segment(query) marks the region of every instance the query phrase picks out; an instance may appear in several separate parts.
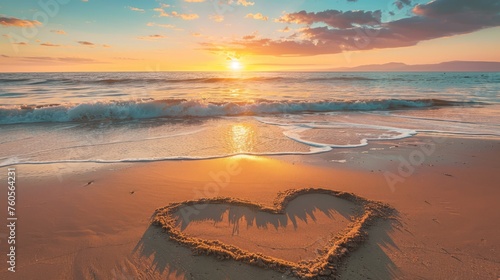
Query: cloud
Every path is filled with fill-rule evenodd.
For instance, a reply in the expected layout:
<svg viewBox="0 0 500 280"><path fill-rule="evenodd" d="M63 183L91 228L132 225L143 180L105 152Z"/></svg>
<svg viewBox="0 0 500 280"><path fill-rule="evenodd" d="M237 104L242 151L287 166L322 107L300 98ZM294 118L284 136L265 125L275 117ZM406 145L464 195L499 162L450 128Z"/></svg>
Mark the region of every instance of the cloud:
<svg viewBox="0 0 500 280"><path fill-rule="evenodd" d="M19 59L25 61L35 61L39 62L56 63L62 63L60 62L66 63L79 64L100 63L105 63L103 62L88 58L70 57L47 57L34 56L30 57L15 57L15 59ZM14 59L14 57L9 57L10 59Z"/></svg>
<svg viewBox="0 0 500 280"><path fill-rule="evenodd" d="M91 42L85 41L78 41L76 42L82 45L89 46L95 46L95 44Z"/></svg>
<svg viewBox="0 0 500 280"><path fill-rule="evenodd" d="M25 42L17 42L13 44L24 46L29 45Z"/></svg>
<svg viewBox="0 0 500 280"><path fill-rule="evenodd" d="M492 24L495 22L497 25L500 20L500 2L493 0L477 0L473 1L465 0L457 0L453 1L449 0L435 0L437 1L432 1L426 4L421 4L417 5L413 8L413 12L418 15L433 18L438 18L448 20L459 23L467 23Z"/></svg>
<svg viewBox="0 0 500 280"><path fill-rule="evenodd" d="M167 28L173 29L177 28L173 25L169 24L161 24L150 22L149 23L148 21L147 26L152 27L156 26L158 27Z"/></svg>
<svg viewBox="0 0 500 280"><path fill-rule="evenodd" d="M159 16L162 17L168 17L171 15L162 8L154 8L153 10L157 12L159 12Z"/></svg>
<svg viewBox="0 0 500 280"><path fill-rule="evenodd" d="M170 13L167 12L163 9L165 8L162 3L162 8L158 8L152 9L155 11L160 13L159 16L162 17L173 17L180 18L184 20L193 20L199 18L199 15L197 14L187 14L179 13L175 11L173 11ZM169 5L165 6L168 7L168 6Z"/></svg>
<svg viewBox="0 0 500 280"><path fill-rule="evenodd" d="M133 61L144 60L142 59L136 58L124 57L113 57L113 59L120 60L129 60Z"/></svg>
<svg viewBox="0 0 500 280"><path fill-rule="evenodd" d="M180 14L175 11L171 12L170 16L174 17L181 18L184 20L193 20L198 18L200 17L196 14Z"/></svg>
<svg viewBox="0 0 500 280"><path fill-rule="evenodd" d="M42 46L53 47L57 47L61 46L61 45L49 43L50 42L47 42L39 44Z"/></svg>
<svg viewBox="0 0 500 280"><path fill-rule="evenodd" d="M62 35L66 35L67 33L63 30L50 30L50 32Z"/></svg>
<svg viewBox="0 0 500 280"><path fill-rule="evenodd" d="M249 13L244 17L246 18L250 18L258 20L262 20L267 21L268 19L268 17L267 16L263 16L261 13L251 14L253 13Z"/></svg>
<svg viewBox="0 0 500 280"><path fill-rule="evenodd" d="M252 2L251 2L244 0L238 0L237 3L237 5L241 5L246 7L247 6L252 6L256 3Z"/></svg>
<svg viewBox="0 0 500 280"><path fill-rule="evenodd" d="M398 0L394 2L394 5L396 5L396 7L400 10L404 8L406 6L411 6L411 0Z"/></svg>
<svg viewBox="0 0 500 280"><path fill-rule="evenodd" d="M78 44L85 46L93 47L95 46L99 46L100 45L94 43L87 41L77 41ZM111 46L107 44L103 44L101 45L100 46L101 46L104 48L111 48Z"/></svg>
<svg viewBox="0 0 500 280"><path fill-rule="evenodd" d="M286 33L291 31L291 29L287 26L284 28L277 31L280 32Z"/></svg>
<svg viewBox="0 0 500 280"><path fill-rule="evenodd" d="M198 3L205 2L205 0L184 0L185 2L194 3Z"/></svg>
<svg viewBox="0 0 500 280"><path fill-rule="evenodd" d="M202 42L202 48L209 51L218 52L233 52L241 54L250 54L284 56L307 56L323 54L334 54L351 50L364 50L412 46L422 41L469 33L489 27L500 26L500 2L493 0L435 0L425 4L416 5L412 10L413 14L405 18L387 22L380 22L381 15L380 11L357 11L343 12L332 10L308 13L304 11L284 15L277 20L281 22L302 24L307 26L283 39L257 38L249 40L236 40L221 42ZM322 23L327 26L311 25L314 23Z"/></svg>
<svg viewBox="0 0 500 280"><path fill-rule="evenodd" d="M146 11L143 9L131 6L127 6L125 7L132 11L140 12L142 13Z"/></svg>
<svg viewBox="0 0 500 280"><path fill-rule="evenodd" d="M333 46L329 47L325 45L316 46L313 42L304 40L299 42L294 41L276 40L265 38L260 39L239 41L234 41L227 45L223 46L212 43L202 43L202 48L209 51L217 53L236 53L241 55L252 54L278 56L308 56L331 53L338 53L342 50L337 46Z"/></svg>
<svg viewBox="0 0 500 280"><path fill-rule="evenodd" d="M11 27L32 27L37 25L41 25L41 22L34 20L25 20L13 17L7 17L1 16L0 19L0 25Z"/></svg>
<svg viewBox="0 0 500 280"><path fill-rule="evenodd" d="M97 60L85 58L71 57L60 57L62 58L57 58L58 61L66 62L77 63L103 63L98 61Z"/></svg>
<svg viewBox="0 0 500 280"><path fill-rule="evenodd" d="M152 34L154 35L143 36L137 37L137 39L142 40L156 40L160 39L167 38L166 36L158 34Z"/></svg>
<svg viewBox="0 0 500 280"><path fill-rule="evenodd" d="M286 14L276 20L277 22L305 24L310 25L314 23L324 23L330 27L339 28L349 28L354 26L355 24L360 25L379 23L381 18L381 10L373 11L350 11L344 12L336 10L328 10L320 12L311 12L309 13L303 10L299 12Z"/></svg>
<svg viewBox="0 0 500 280"><path fill-rule="evenodd" d="M216 22L220 22L224 21L224 16L222 15L211 15L209 18L214 21Z"/></svg>

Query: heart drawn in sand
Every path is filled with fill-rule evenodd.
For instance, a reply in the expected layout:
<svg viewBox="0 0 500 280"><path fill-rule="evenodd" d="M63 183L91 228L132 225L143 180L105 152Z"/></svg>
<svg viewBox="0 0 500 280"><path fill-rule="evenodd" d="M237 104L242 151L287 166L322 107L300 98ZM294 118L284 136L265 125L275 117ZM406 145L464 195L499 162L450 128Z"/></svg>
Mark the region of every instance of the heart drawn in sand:
<svg viewBox="0 0 500 280"><path fill-rule="evenodd" d="M393 218L394 209L385 204L365 199L354 194L317 188L306 188L289 190L278 193L272 208L266 206L233 198L207 198L170 204L157 210L153 218L153 224L161 226L172 240L191 248L198 254L212 255L220 259L231 259L249 264L271 269L304 279L318 279L336 277L340 266L350 253L360 246L367 238L367 229L379 219Z"/></svg>

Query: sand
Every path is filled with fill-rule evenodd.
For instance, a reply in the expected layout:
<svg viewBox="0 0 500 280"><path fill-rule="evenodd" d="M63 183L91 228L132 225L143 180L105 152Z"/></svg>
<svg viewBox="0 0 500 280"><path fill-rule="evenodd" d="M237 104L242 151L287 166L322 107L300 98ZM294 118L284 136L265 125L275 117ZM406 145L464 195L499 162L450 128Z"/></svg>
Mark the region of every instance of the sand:
<svg viewBox="0 0 500 280"><path fill-rule="evenodd" d="M220 237L219 245L235 247L244 251L294 264L306 263L328 254L324 249L307 247L317 240L323 240L320 247L330 248L353 227L348 225L359 218L361 204L316 193L305 193L288 202L288 207L280 208L274 204L277 194L290 189L300 190L310 188L353 194L361 199L395 209L391 216L379 215L361 231L366 236L356 241L340 262L330 262L331 271L317 270L301 276L347 279L497 279L500 275L500 207L498 203L500 175L500 142L496 140L449 138L440 139L418 136L403 140L382 143L359 149L339 149L319 155L268 157L242 156L221 159L193 161L172 161L140 164L98 165L84 164L78 167L82 171L53 177L54 166L17 165L18 189L17 265L15 273L8 272L6 262L0 273L0 279L294 279L294 269L262 268L261 262L229 259L190 248L178 240L172 240L161 227L152 223L158 210L185 201L215 202L217 196L229 199L209 206L208 212L200 211L206 218L189 220L189 224L176 223L175 228L184 234L204 240ZM251 219L251 215L262 215L263 208L276 210L282 214ZM1 200L6 201L6 185L1 183ZM3 234L0 247L5 258L6 246ZM6 213L2 210L0 218L6 222ZM299 217L294 225L290 218L294 216ZM283 248L291 248L289 255L283 252ZM235 205L232 200L250 204ZM234 208L230 219L228 206ZM238 222L237 235L232 234ZM213 206L224 205L224 210Z"/></svg>
<svg viewBox="0 0 500 280"><path fill-rule="evenodd" d="M212 255L222 260L229 259L280 272L304 279L320 279L324 276L335 277L339 275L339 269L350 253L360 247L367 239L367 230L377 222L395 218L395 210L388 205L364 199L353 194L317 188L290 189L279 193L272 207L232 198L219 197L210 199L205 198L177 203L173 203L156 211L152 224L163 227L170 239L190 248L199 255ZM239 222L245 222L246 229L241 230ZM219 222L225 222L226 226L221 226Z"/></svg>

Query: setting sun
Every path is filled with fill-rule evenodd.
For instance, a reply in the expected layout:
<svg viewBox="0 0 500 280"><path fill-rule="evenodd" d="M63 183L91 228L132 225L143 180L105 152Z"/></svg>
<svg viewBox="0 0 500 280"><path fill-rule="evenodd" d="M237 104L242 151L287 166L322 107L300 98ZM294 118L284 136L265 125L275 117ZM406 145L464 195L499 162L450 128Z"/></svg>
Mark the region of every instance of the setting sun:
<svg viewBox="0 0 500 280"><path fill-rule="evenodd" d="M241 70L242 66L242 64L237 60L232 60L230 63L230 68L235 71L240 70Z"/></svg>

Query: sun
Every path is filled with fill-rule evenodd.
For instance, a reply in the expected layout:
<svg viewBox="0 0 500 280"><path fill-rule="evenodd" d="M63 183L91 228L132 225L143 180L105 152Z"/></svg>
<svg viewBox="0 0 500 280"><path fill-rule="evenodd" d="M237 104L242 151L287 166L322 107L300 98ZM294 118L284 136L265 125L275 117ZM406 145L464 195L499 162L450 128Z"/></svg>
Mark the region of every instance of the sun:
<svg viewBox="0 0 500 280"><path fill-rule="evenodd" d="M230 68L234 71L236 71L241 70L243 66L242 65L238 60L233 60L235 59L231 60L230 64Z"/></svg>

